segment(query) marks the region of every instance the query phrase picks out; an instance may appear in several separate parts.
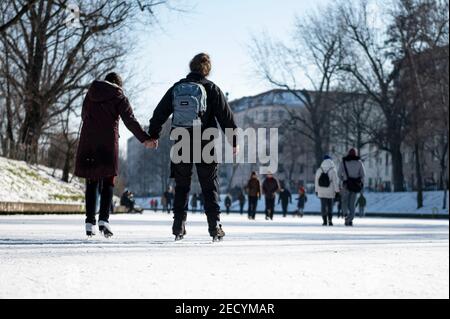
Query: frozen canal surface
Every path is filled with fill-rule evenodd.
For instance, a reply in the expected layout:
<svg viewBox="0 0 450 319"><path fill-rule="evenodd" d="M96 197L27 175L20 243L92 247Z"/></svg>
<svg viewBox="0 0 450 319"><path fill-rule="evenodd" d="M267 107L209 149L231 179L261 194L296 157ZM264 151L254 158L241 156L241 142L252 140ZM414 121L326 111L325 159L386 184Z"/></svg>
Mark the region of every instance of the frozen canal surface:
<svg viewBox="0 0 450 319"><path fill-rule="evenodd" d="M108 240L97 235L95 239L85 239L83 216L0 216L0 298L376 298L449 298L449 220L374 219L356 219L354 228L345 228L340 220L335 220L335 228L322 227L320 217L307 217L300 219L279 217L273 222L263 221L261 215L256 222L251 222L238 215L223 216L222 220L227 236L224 242L212 244L208 235L205 217L199 214L189 215L186 240L174 243L171 233L171 215L148 212L142 215L112 215L111 222L115 236Z"/></svg>

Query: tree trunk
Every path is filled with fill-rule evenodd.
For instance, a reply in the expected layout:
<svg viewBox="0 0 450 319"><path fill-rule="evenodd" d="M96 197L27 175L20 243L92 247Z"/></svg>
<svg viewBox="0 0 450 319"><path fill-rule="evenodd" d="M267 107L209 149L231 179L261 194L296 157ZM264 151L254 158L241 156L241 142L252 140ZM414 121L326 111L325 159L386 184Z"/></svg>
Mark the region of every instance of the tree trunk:
<svg viewBox="0 0 450 319"><path fill-rule="evenodd" d="M394 145L391 150L392 163L393 179L394 192L402 192L405 190L404 187L403 161L403 159L400 145Z"/></svg>
<svg viewBox="0 0 450 319"><path fill-rule="evenodd" d="M419 209L423 207L423 188L422 169L420 151L420 147L418 143L415 143L415 168L416 172L417 188L417 209Z"/></svg>

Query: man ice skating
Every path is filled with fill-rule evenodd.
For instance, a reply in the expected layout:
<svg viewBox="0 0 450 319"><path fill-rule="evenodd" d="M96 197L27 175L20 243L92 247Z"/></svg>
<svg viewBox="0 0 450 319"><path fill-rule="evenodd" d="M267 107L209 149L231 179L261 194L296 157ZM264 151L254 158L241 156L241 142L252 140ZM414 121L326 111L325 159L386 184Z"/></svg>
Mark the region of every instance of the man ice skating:
<svg viewBox="0 0 450 319"><path fill-rule="evenodd" d="M123 120L126 126L140 142L149 147L150 137L142 128L135 118L130 104L122 89L122 80L118 74L110 72L103 81L93 81L84 100L81 114L83 123L77 153L75 167L75 175L86 179L86 190L85 194L86 208L86 217L85 226L87 236L95 235L96 215L96 201L98 192L100 192L99 230L107 237L113 236L109 222L109 214L113 196L114 180L118 173L118 134L119 116Z"/></svg>
<svg viewBox="0 0 450 319"><path fill-rule="evenodd" d="M201 142L202 148L211 141L195 141L193 136L194 124L201 127L202 132L209 128L217 128L217 122L223 131L227 128L237 129L234 119L233 114L225 96L217 85L207 79L211 69L211 60L207 54L202 53L195 56L190 63L191 73L171 87L164 96L156 108L150 123L149 133L152 139L153 147L157 147L162 127L172 113L172 129L186 129L189 133L190 145ZM218 175L218 165L216 159L211 163L206 162L202 156L201 161L195 164L202 191L204 206L207 217L209 234L214 240L221 240L225 234L220 224L220 207L218 203L219 192ZM183 239L186 233L185 226L187 214L193 165L193 147L190 147L189 161L182 160L175 164L172 157L171 170L171 175L175 180L174 221L172 230L176 240ZM237 140L232 137L233 153L237 153ZM176 143L183 142L181 137Z"/></svg>
<svg viewBox="0 0 450 319"><path fill-rule="evenodd" d="M283 186L280 191L279 197L278 204L281 203L282 207L283 215L283 217L286 217L288 212L288 204L291 203L292 205L292 196L290 191L288 190Z"/></svg>
<svg viewBox="0 0 450 319"><path fill-rule="evenodd" d="M330 156L326 155L318 170L316 171L315 180L315 191L321 202L321 210L323 221L323 226L333 226L332 220L333 206L333 202L335 198L337 193L339 193L339 182L335 165Z"/></svg>
<svg viewBox="0 0 450 319"><path fill-rule="evenodd" d="M353 148L349 150L349 151L347 156L343 158L340 164L338 172L339 177L342 182L341 200L343 213L345 217L345 226L353 226L353 220L355 216L355 205L357 194L361 192L364 187L365 169L363 164L355 149Z"/></svg>
<svg viewBox="0 0 450 319"><path fill-rule="evenodd" d="M256 172L254 171L253 171L249 180L246 187L247 192L248 196L248 218L251 220L255 220L256 215L257 203L261 196L261 186Z"/></svg>
<svg viewBox="0 0 450 319"><path fill-rule="evenodd" d="M275 201L276 195L280 190L280 186L279 181L275 178L271 172L269 172L263 183L262 190L265 197L266 211L265 209L266 215L266 220L273 220L273 218L275 207Z"/></svg>

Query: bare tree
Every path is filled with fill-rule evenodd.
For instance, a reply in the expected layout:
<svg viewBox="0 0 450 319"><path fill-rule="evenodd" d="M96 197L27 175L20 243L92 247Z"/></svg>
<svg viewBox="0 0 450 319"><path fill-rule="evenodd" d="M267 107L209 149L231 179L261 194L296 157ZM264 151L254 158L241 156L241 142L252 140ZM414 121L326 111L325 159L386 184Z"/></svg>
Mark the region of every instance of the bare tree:
<svg viewBox="0 0 450 319"><path fill-rule="evenodd" d="M330 6L320 11L325 14L319 12L297 19L292 47L272 40L268 36L253 40L252 55L259 73L265 80L277 87L287 90L304 105L304 109L298 113L286 108L292 117L291 128L310 141L314 146L315 161L317 166L321 163L324 154L329 148L329 126L331 122L330 116L331 102L329 95L333 88L333 81L342 59L341 51L342 39L342 30L339 17L333 7ZM298 90L297 86L300 80L299 74L304 74L312 90Z"/></svg>
<svg viewBox="0 0 450 319"><path fill-rule="evenodd" d="M389 43L398 59L402 61L401 65L402 71L399 81L403 104L412 109L411 122L412 129L409 138L414 149L417 193L417 208L423 207L423 179L424 151L425 145L429 139L434 137L433 132L429 128L433 121L434 95L439 92L438 85L435 80L441 75L435 74L435 69L432 64L436 63L442 65L446 61L437 56L438 51L442 51L442 47L448 46L448 16L443 16L439 19L435 19L435 12L443 10L448 11L448 1L430 0L395 0L391 14L393 22L389 30L390 39ZM447 57L447 71L448 69L448 55Z"/></svg>
<svg viewBox="0 0 450 319"><path fill-rule="evenodd" d="M92 79L116 66L119 60L127 51L130 41L125 41L127 28L137 18L141 11L152 12L149 8L167 1L108 1L104 0L92 2L78 1L79 11L79 20L74 26L68 18L68 0L50 0L37 2L15 25L8 28L8 32L1 34L2 46L8 50L9 56L8 64L17 71L14 77L2 74L22 98L23 112L23 119L20 123L19 135L20 141L25 147L24 159L37 161L39 140L49 123L67 110L67 104L57 102L68 92L85 89ZM12 1L12 14L18 14L22 8L18 6L18 1ZM6 64L0 55L0 63Z"/></svg>
<svg viewBox="0 0 450 319"><path fill-rule="evenodd" d="M3 22L0 26L0 33L1 33L5 32L8 28L12 26L20 20L32 7L38 0L26 0L28 1L23 1L23 3L21 7L21 9L14 13L13 17L8 17L10 19L6 22ZM8 15L8 10L2 10L1 13L0 17L2 18L2 21L6 21L7 17L4 17ZM5 1L4 5L8 6L15 1L11 0L7 0L9 1Z"/></svg>
<svg viewBox="0 0 450 319"><path fill-rule="evenodd" d="M394 191L404 191L404 182L402 148L405 138L409 131L409 118L412 111L400 103L399 94L395 87L395 82L398 78L401 66L396 57L392 55L391 48L386 45L387 36L385 30L380 28L381 20L386 17L381 17L379 11L372 9L370 1L361 0L356 3L342 3L340 7L340 15L343 19L346 27L345 47L346 51L341 70L354 78L379 108L384 117L382 126L373 131L373 140L380 149L388 151L391 155L392 160Z"/></svg>

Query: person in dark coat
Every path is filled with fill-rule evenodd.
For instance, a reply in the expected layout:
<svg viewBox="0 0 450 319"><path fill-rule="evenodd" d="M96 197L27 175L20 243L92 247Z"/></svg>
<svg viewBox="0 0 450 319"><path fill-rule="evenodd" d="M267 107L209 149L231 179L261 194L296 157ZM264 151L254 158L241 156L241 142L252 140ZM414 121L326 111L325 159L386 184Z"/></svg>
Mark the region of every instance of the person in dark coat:
<svg viewBox="0 0 450 319"><path fill-rule="evenodd" d="M291 203L292 203L292 196L290 191L283 187L282 187L280 191L279 197L278 204L281 202L283 213L283 217L286 217L288 212L288 204Z"/></svg>
<svg viewBox="0 0 450 319"><path fill-rule="evenodd" d="M82 125L80 139L77 151L75 167L75 175L86 179L86 190L85 194L86 206L86 232L89 236L95 234L94 226L96 225L96 199L99 189L101 198L100 203L99 229L107 236L113 235L109 224L109 212L113 196L114 180L118 174L119 126L119 117L123 120L126 126L140 142L150 147L150 137L142 128L135 118L130 104L122 89L122 81L119 75L115 73L109 73L103 82L97 80L92 83L84 100L82 110Z"/></svg>
<svg viewBox="0 0 450 319"><path fill-rule="evenodd" d="M246 189L248 196L248 218L251 220L255 220L257 205L259 198L260 200L261 194L261 186L256 172L254 171L253 171L249 180L247 184Z"/></svg>
<svg viewBox="0 0 450 319"><path fill-rule="evenodd" d="M191 204L192 212L195 212L197 210L198 202L198 195L195 193L194 193L191 199Z"/></svg>
<svg viewBox="0 0 450 319"><path fill-rule="evenodd" d="M237 128L232 111L225 96L219 87L207 78L211 70L211 61L209 55L201 52L192 59L189 66L191 71L186 77L173 85L166 93L156 108L150 121L149 133L152 139L153 145L156 149L162 126L173 113L172 125L175 125L175 105L179 108L190 103L188 99L182 101L173 99L181 84L195 83L206 94L201 96L207 100L201 100L197 102L206 102L206 109L199 114L202 134L207 129L220 127L223 131L228 128L233 130ZM202 157L200 162L195 164L197 173L201 187L208 224L208 231L213 239L221 239L224 235L220 223L220 207L218 203L219 193L218 164L217 158L210 163L205 162ZM193 165L193 148L190 147L190 161L182 161L178 163L171 162L171 175L175 180L174 222L172 229L176 239L182 239L185 233L185 224L187 216L187 206L191 184ZM189 126L188 130L190 137L190 144L194 145L193 128ZM237 154L238 150L236 138L232 138L233 153ZM202 147L212 142L212 139L208 141L199 141ZM179 138L176 143L181 142Z"/></svg>
<svg viewBox="0 0 450 319"><path fill-rule="evenodd" d="M244 193L241 191L238 196L239 205L240 209L240 214L243 215L245 203L246 201Z"/></svg>
<svg viewBox="0 0 450 319"><path fill-rule="evenodd" d="M307 201L307 197L305 188L302 186L301 186L298 191L298 195L297 202L298 200L297 207L297 214L299 217L303 217L305 205Z"/></svg>
<svg viewBox="0 0 450 319"><path fill-rule="evenodd" d="M230 194L228 194L225 198L224 205L225 203L226 211L227 216L230 212L230 208L232 204L232 199Z"/></svg>
<svg viewBox="0 0 450 319"><path fill-rule="evenodd" d="M164 193L164 197L166 198L167 202L167 213L170 214L173 207L173 202L174 196L173 192L172 187L169 186L167 190Z"/></svg>
<svg viewBox="0 0 450 319"><path fill-rule="evenodd" d="M275 208L275 201L276 195L280 190L280 186L279 181L272 175L274 174L269 173L263 183L262 189L265 197L266 209L266 220L273 220L273 216Z"/></svg>

